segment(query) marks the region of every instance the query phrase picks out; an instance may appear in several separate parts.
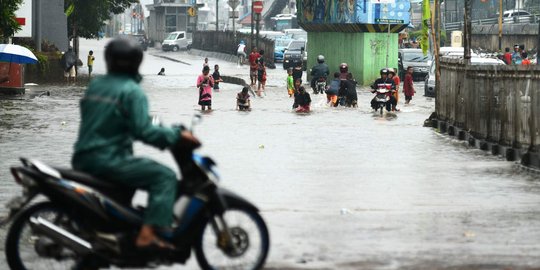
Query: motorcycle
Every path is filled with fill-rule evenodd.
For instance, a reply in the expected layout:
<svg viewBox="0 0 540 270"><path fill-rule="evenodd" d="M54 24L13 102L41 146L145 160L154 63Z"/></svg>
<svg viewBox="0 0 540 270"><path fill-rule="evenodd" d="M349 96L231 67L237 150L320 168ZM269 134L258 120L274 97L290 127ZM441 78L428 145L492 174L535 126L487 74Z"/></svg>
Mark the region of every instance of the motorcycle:
<svg viewBox="0 0 540 270"><path fill-rule="evenodd" d="M326 78L324 77L319 77L316 82L315 85L314 94L319 94L319 93L323 94L325 92L326 88Z"/></svg>
<svg viewBox="0 0 540 270"><path fill-rule="evenodd" d="M383 114L383 110L389 106L391 90L390 90L385 87L380 87L375 90L376 95L374 99L375 103L375 108L374 106L375 111L380 111L380 115L382 116Z"/></svg>
<svg viewBox="0 0 540 270"><path fill-rule="evenodd" d="M48 269L95 269L113 266L127 268L142 268L186 262L193 251L201 269L261 269L267 257L270 243L268 229L256 206L239 196L219 186L219 175L214 161L210 158L194 154L193 150L177 146L170 149L183 177L178 183L174 208L174 223L171 231L157 232L161 238L175 247L171 250L150 253L135 247L135 240L143 221L144 207L132 207L131 202L135 189L100 180L79 171L51 167L37 160L21 158L22 166L12 167L11 172L15 180L23 189L22 195L14 198L6 205L10 211L8 217L2 221L2 226L11 223L6 239L5 252L9 268L20 270L41 268ZM39 194L47 199L34 200Z"/></svg>

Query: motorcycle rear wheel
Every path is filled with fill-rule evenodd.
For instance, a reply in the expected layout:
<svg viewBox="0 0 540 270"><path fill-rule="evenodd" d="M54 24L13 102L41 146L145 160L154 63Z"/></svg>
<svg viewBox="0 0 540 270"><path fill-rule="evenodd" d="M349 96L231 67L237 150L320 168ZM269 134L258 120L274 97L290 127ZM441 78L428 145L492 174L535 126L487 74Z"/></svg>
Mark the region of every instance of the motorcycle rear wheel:
<svg viewBox="0 0 540 270"><path fill-rule="evenodd" d="M212 219L209 220L202 232L196 247L196 257L200 267L205 270L218 269L239 269L254 270L261 269L264 264L268 254L269 248L269 234L265 223L261 216L254 209L239 207L229 209L224 213L223 218L226 222L232 237L232 241L235 248L235 251L226 251L218 246L218 237L214 231L212 224Z"/></svg>
<svg viewBox="0 0 540 270"><path fill-rule="evenodd" d="M41 269L73 269L77 262L77 255L71 251L55 243L50 239L45 236L35 233L30 226L30 217L41 217L65 229L72 231L72 229L67 227L74 223L64 211L49 202L43 202L34 205L26 209L15 218L8 232L5 248L6 259L10 268L14 270Z"/></svg>

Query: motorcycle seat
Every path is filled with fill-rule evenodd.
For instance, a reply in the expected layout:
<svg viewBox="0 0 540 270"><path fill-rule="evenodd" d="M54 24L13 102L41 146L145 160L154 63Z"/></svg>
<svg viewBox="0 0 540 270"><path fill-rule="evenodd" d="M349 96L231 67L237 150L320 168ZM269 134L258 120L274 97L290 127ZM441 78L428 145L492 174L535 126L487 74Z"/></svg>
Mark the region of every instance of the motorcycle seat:
<svg viewBox="0 0 540 270"><path fill-rule="evenodd" d="M119 184L113 183L98 179L93 176L83 172L70 169L62 168L55 168L62 176L63 178L74 181L78 183L82 184L101 190L111 190L121 188L126 188Z"/></svg>

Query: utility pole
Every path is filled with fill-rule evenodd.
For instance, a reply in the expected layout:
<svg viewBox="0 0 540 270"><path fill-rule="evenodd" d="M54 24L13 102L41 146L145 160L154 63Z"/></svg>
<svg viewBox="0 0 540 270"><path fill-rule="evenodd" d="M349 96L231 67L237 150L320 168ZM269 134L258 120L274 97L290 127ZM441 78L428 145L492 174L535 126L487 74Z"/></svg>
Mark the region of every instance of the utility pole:
<svg viewBox="0 0 540 270"><path fill-rule="evenodd" d="M254 21L255 17L254 15L253 0L251 0L251 27L250 44L252 48L254 45Z"/></svg>
<svg viewBox="0 0 540 270"><path fill-rule="evenodd" d="M500 52L502 49L502 33L503 25L502 27L503 17L503 0L499 0L499 10L498 27L499 25L498 34L498 48Z"/></svg>
<svg viewBox="0 0 540 270"><path fill-rule="evenodd" d="M464 41L464 61L465 65L470 65L471 53L470 55L471 45L471 26L472 28L471 21L471 12L472 0L465 0L464 24L464 32L465 36Z"/></svg>
<svg viewBox="0 0 540 270"><path fill-rule="evenodd" d="M219 30L219 0L216 0L216 32L220 31Z"/></svg>
<svg viewBox="0 0 540 270"><path fill-rule="evenodd" d="M42 42L42 29L41 25L42 25L41 21L42 13L41 15L42 10L41 9L42 5L41 0L38 0L34 2L35 8L35 24L34 22L36 34L35 39L36 50L39 52L43 51L42 50L41 46Z"/></svg>

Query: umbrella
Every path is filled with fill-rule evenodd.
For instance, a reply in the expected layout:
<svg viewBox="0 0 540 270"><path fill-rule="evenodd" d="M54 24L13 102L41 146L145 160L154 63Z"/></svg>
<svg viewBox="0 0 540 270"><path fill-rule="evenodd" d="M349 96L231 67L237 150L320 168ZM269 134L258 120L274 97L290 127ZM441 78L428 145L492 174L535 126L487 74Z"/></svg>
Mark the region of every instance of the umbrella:
<svg viewBox="0 0 540 270"><path fill-rule="evenodd" d="M35 55L31 51L24 47L18 45L10 44L0 44L0 62L6 62L24 64L30 64L37 63L38 61Z"/></svg>

